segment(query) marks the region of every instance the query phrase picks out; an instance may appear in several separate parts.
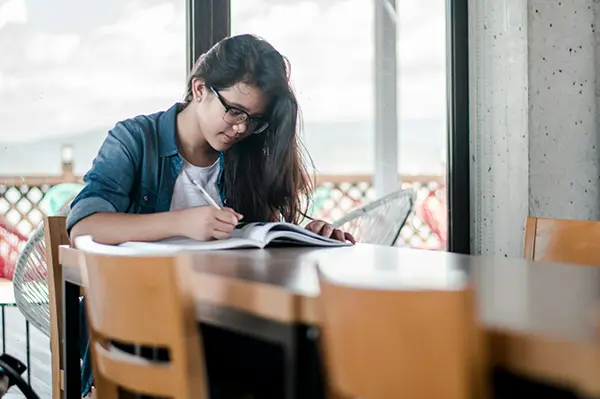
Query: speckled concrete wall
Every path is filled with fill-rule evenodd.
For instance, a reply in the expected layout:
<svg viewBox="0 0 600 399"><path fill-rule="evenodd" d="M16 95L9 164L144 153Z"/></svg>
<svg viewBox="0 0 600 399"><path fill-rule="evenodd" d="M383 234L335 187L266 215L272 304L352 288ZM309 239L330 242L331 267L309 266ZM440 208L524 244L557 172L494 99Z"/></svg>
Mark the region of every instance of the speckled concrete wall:
<svg viewBox="0 0 600 399"><path fill-rule="evenodd" d="M524 222L528 212L528 154L529 140L527 134L528 124L527 21L527 0L471 0L470 5L470 61L471 134L472 246L475 253L492 254L510 257L521 256Z"/></svg>
<svg viewBox="0 0 600 399"><path fill-rule="evenodd" d="M598 111L597 75L600 71L596 51L599 35L596 31L599 2L591 0L529 0L529 72L530 110L529 114L530 200L529 208L531 216L579 219L598 219L600 215L598 129L597 119Z"/></svg>
<svg viewBox="0 0 600 399"><path fill-rule="evenodd" d="M471 110L472 189L473 215L472 228L474 253L521 257L525 216L583 219L600 219L600 183L597 115L600 111L600 50L600 32L595 32L600 20L600 1L594 0L471 0L470 4Z"/></svg>

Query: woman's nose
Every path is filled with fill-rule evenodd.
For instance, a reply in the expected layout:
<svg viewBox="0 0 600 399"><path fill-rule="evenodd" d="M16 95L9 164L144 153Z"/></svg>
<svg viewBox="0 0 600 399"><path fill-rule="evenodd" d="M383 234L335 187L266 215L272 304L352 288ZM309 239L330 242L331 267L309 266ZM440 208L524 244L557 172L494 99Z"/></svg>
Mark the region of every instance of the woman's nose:
<svg viewBox="0 0 600 399"><path fill-rule="evenodd" d="M245 121L243 122L242 122L233 126L234 130L238 133L243 134L245 133L247 129L247 125Z"/></svg>

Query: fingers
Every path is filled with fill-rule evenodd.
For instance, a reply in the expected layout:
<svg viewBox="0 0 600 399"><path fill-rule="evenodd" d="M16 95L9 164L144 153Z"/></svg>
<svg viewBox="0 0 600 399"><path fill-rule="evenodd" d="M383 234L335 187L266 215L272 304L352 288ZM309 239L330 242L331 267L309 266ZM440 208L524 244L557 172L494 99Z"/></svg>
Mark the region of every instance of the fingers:
<svg viewBox="0 0 600 399"><path fill-rule="evenodd" d="M214 218L211 222L208 223L208 236L213 239L225 239L229 238L243 216L230 208L225 208L218 210L216 208L212 214Z"/></svg>
<svg viewBox="0 0 600 399"><path fill-rule="evenodd" d="M221 210L217 210L214 215L216 220L230 225L235 227L238 223L240 219L238 218L238 214L233 211L233 210L228 209L225 209Z"/></svg>
<svg viewBox="0 0 600 399"><path fill-rule="evenodd" d="M309 230L317 234L319 234L322 232L321 231L326 224L326 222L318 220L317 221L313 221L309 223L306 227Z"/></svg>
<svg viewBox="0 0 600 399"><path fill-rule="evenodd" d="M238 221L243 219L243 215L230 208L223 208L224 211L228 211L235 215L238 220Z"/></svg>
<svg viewBox="0 0 600 399"><path fill-rule="evenodd" d="M213 230L211 236L216 239L226 239L230 237L232 232L239 223L243 216L230 208L224 208L215 212L215 220L213 224Z"/></svg>
<svg viewBox="0 0 600 399"><path fill-rule="evenodd" d="M230 238L231 232L232 231L228 232L218 230L214 230L211 235L212 237L213 238L218 240Z"/></svg>
<svg viewBox="0 0 600 399"><path fill-rule="evenodd" d="M345 237L344 232L338 229L335 229L332 237L337 240L340 241L344 242L345 241Z"/></svg>
<svg viewBox="0 0 600 399"><path fill-rule="evenodd" d="M355 239L352 235L352 234L346 232L345 234L344 232L344 240L341 241L346 241L346 240L351 242L352 244L356 244L356 240Z"/></svg>
<svg viewBox="0 0 600 399"><path fill-rule="evenodd" d="M357 243L356 242L354 238L350 233L346 233L338 229L334 229L332 234L328 237L330 237L342 242L350 241L353 244ZM324 231L323 235L325 236L326 231L327 232L325 228L322 230Z"/></svg>
<svg viewBox="0 0 600 399"><path fill-rule="evenodd" d="M211 225L209 234L212 238L219 239L225 239L230 237L232 233L236 226L229 223L218 220L215 220Z"/></svg>
<svg viewBox="0 0 600 399"><path fill-rule="evenodd" d="M324 237L328 238L332 238L343 242L348 241L355 245L356 242L355 238L349 233L344 232L338 229L336 229L331 225L324 221L318 220L314 220L305 227L309 230Z"/></svg>
<svg viewBox="0 0 600 399"><path fill-rule="evenodd" d="M326 238L330 238L334 232L334 230L335 230L333 226L329 224L325 224L322 229L320 234L324 237Z"/></svg>

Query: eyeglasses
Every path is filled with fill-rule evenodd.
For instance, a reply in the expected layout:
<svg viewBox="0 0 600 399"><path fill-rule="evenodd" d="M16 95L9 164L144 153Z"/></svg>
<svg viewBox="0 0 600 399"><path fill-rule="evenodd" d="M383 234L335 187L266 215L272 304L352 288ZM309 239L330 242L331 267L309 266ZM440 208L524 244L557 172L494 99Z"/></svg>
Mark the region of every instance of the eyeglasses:
<svg viewBox="0 0 600 399"><path fill-rule="evenodd" d="M252 134L258 134L264 132L269 125L268 121L259 117L252 117L245 111L229 105L214 88L210 87L211 90L219 100L225 109L225 113L222 119L229 124L233 125L237 125L242 123L246 123L248 132Z"/></svg>

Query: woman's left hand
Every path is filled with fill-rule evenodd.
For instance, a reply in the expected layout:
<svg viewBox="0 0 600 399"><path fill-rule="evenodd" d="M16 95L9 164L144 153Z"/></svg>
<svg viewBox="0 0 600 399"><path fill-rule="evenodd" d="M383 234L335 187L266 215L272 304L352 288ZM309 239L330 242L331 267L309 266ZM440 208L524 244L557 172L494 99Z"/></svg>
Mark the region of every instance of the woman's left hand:
<svg viewBox="0 0 600 399"><path fill-rule="evenodd" d="M320 220L312 220L305 228L312 232L320 235L327 238L331 238L336 239L343 242L349 241L353 244L357 243L354 238L350 233L344 232L340 230L335 228L330 224L324 221Z"/></svg>

